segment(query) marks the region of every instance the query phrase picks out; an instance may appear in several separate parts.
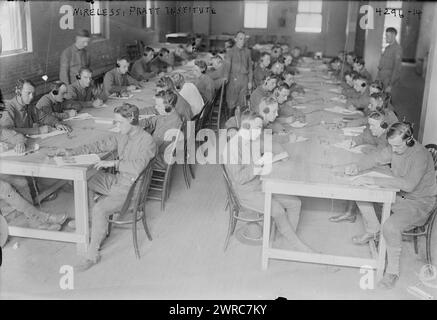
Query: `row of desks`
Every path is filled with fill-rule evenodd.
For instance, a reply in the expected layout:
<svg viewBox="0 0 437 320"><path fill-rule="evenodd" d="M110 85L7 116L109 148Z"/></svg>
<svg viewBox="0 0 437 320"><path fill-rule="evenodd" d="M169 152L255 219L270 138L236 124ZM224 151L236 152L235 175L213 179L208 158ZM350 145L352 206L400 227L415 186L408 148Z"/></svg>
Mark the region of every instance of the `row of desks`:
<svg viewBox="0 0 437 320"><path fill-rule="evenodd" d="M327 73L323 71L322 62L309 60L304 68L310 68L296 77L296 81L304 86L307 92L303 98L298 99L299 105L307 107L301 110L306 114L307 126L293 131L296 135L308 138L305 142L292 143L282 140L282 146L289 154L288 160L274 164L271 174L262 178L265 195L264 230L263 235L262 268L267 268L269 259L285 259L306 262L357 267L368 266L377 270L377 276L381 277L384 271L386 247L383 237L381 237L378 250L372 249L372 259L320 254L316 253L293 252L272 248L270 236L271 218L271 200L273 194L285 194L298 196L363 201L383 203L382 223L390 216L391 203L395 201L396 189L372 188L352 185L349 177L343 174L345 165L357 162L363 154L354 153L333 146L334 143L350 138L343 135L343 131L331 125L325 124L338 122L342 116L322 109L329 107L339 106L346 107L342 103L330 101L332 97L339 96L329 90L340 87L327 79Z"/></svg>

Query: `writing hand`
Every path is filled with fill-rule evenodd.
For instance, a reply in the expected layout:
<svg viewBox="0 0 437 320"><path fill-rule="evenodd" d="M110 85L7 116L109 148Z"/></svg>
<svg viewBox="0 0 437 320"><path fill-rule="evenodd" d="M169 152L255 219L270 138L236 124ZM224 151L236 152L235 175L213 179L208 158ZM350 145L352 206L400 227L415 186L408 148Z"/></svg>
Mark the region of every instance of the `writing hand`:
<svg viewBox="0 0 437 320"><path fill-rule="evenodd" d="M68 132L69 134L72 130L73 129L69 126L65 124L63 124L59 123L55 125L55 128L59 130Z"/></svg>
<svg viewBox="0 0 437 320"><path fill-rule="evenodd" d="M110 161L100 161L93 166L97 169L105 168L114 167L116 166L116 161L112 161L114 160Z"/></svg>
<svg viewBox="0 0 437 320"><path fill-rule="evenodd" d="M350 165L345 167L345 171L344 171L346 175L354 175L358 174L359 170L358 171L358 166L355 164Z"/></svg>
<svg viewBox="0 0 437 320"><path fill-rule="evenodd" d="M14 149L17 154L21 154L25 152L26 147L24 143L20 143L16 145Z"/></svg>

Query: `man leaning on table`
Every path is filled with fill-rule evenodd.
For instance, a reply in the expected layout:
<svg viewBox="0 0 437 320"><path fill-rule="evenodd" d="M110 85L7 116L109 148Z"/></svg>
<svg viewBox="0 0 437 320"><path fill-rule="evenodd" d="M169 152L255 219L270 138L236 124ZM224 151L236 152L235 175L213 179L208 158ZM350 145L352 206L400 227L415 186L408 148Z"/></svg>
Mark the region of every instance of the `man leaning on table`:
<svg viewBox="0 0 437 320"><path fill-rule="evenodd" d="M115 135L111 135L103 139L90 144L75 148L68 153L72 155L98 153L104 153L116 151L118 155L118 160L104 161L99 162L94 166L98 169L103 168L115 168L118 173L116 174L107 173L100 171L89 180L87 188L91 191L90 200L94 198L92 193L98 193L106 196L95 204L91 204L92 219L91 240L89 250L85 261L78 265L77 269L83 271L91 267L100 260L99 250L101 242L105 239L108 224L107 218L121 208L131 186L141 172L156 155L156 145L151 135L145 131L139 125L139 110L137 106L126 103L114 109L115 122L120 129L120 133Z"/></svg>
<svg viewBox="0 0 437 320"><path fill-rule="evenodd" d="M89 30L82 29L78 31L76 36L75 43L63 51L60 58L60 68L59 79L68 85L75 81L75 77L78 73L82 67L90 68L90 56L86 49L90 41L91 36Z"/></svg>
<svg viewBox="0 0 437 320"><path fill-rule="evenodd" d="M392 177L388 178L376 177L359 177L355 179L354 184L361 185L375 185L383 187L400 189L391 208L392 214L384 223L382 227L383 236L387 244L387 266L385 274L378 286L385 288L393 288L400 275L400 262L402 239L402 232L424 224L436 202L437 189L434 162L431 155L426 148L413 139L413 132L410 124L398 122L389 127L387 133L388 147L363 157L358 164L347 166L344 173L354 175L361 171L381 165L390 164ZM366 225L366 233L355 238L355 242L364 244L377 237L380 229L380 224L376 216L373 204L362 202L359 207Z"/></svg>
<svg viewBox="0 0 437 320"><path fill-rule="evenodd" d="M129 92L137 89L141 87L141 83L133 78L128 72L129 68L129 62L128 58L123 56L117 59L116 66L115 68L107 72L104 77L104 90L106 95L116 94L120 96L129 96Z"/></svg>
<svg viewBox="0 0 437 320"><path fill-rule="evenodd" d="M97 88L92 84L92 73L91 69L85 67L80 69L78 74L76 76L76 80L72 84L68 86L67 100L67 105L79 111L84 108L100 107L107 99L106 95Z"/></svg>

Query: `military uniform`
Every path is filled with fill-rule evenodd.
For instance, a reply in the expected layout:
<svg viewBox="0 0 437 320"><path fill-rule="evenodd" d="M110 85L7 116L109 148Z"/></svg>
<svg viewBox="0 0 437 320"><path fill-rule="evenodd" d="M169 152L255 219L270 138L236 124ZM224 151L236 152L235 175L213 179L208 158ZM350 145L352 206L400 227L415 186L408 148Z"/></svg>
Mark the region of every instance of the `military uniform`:
<svg viewBox="0 0 437 320"><path fill-rule="evenodd" d="M389 86L395 86L399 84L401 72L402 54L402 49L400 45L395 41L395 42L386 47L380 59L376 80L380 80L383 82L385 89Z"/></svg>
<svg viewBox="0 0 437 320"><path fill-rule="evenodd" d="M114 68L106 73L104 77L104 91L108 96L114 93L120 93L126 90L128 86L133 85L139 86L139 82L132 77L128 74L121 74L118 70L118 68Z"/></svg>
<svg viewBox="0 0 437 320"><path fill-rule="evenodd" d="M67 104L65 101L61 103L62 102L57 102L54 98L52 93L48 93L42 97L37 103L36 106L37 122L41 125L46 125L54 127L64 119L68 118L68 114L64 111L67 110ZM70 108L74 108L71 105Z"/></svg>
<svg viewBox="0 0 437 320"><path fill-rule="evenodd" d="M200 76L195 83L196 86L201 95L203 100L205 104L211 102L212 102L213 99L215 94L215 86L214 82L209 76L205 74L201 74Z"/></svg>
<svg viewBox="0 0 437 320"><path fill-rule="evenodd" d="M73 44L62 52L60 59L60 67L59 80L67 84L67 85L73 83L76 79L76 75L78 75L79 71L82 67L86 68L90 68L90 56L86 49L78 49L75 44Z"/></svg>
<svg viewBox="0 0 437 320"><path fill-rule="evenodd" d="M13 129L18 132L26 134L39 134L39 129L37 126L36 113L33 107L29 105L23 105L19 102L17 97L14 98L5 102L5 108L0 119L0 127L11 129Z"/></svg>

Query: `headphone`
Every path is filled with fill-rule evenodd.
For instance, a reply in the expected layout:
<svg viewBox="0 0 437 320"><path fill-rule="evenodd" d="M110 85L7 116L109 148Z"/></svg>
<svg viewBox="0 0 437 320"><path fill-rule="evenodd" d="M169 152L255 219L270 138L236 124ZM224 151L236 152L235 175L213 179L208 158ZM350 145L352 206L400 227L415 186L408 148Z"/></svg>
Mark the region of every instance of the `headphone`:
<svg viewBox="0 0 437 320"><path fill-rule="evenodd" d="M412 124L407 122L402 122L409 127L405 130L404 135L406 135L406 145L409 147L411 147L415 145L415 141L413 135L413 126Z"/></svg>
<svg viewBox="0 0 437 320"><path fill-rule="evenodd" d="M59 94L59 90L62 85L65 85L65 83L61 81L57 81L52 84L52 91L51 91L53 95L57 95Z"/></svg>

